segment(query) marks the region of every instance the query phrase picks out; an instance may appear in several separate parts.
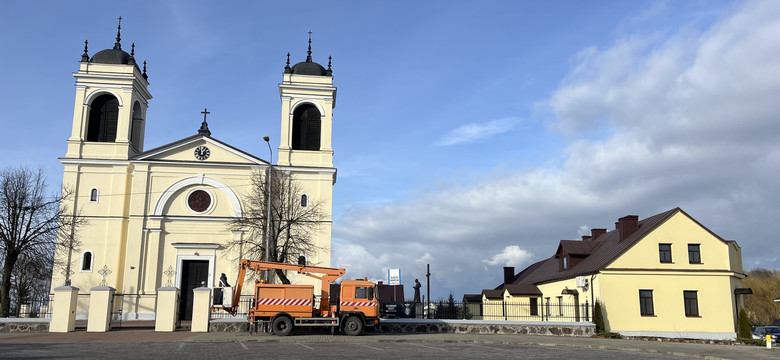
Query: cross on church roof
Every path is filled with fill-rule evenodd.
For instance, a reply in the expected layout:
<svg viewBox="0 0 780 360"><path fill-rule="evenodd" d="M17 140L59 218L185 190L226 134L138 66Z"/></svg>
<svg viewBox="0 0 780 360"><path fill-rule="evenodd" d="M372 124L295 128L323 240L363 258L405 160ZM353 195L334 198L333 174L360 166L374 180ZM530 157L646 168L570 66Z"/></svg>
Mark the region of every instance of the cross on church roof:
<svg viewBox="0 0 780 360"><path fill-rule="evenodd" d="M207 111L207 108L204 108L204 111L200 112L204 115L203 121L199 130L198 129L198 134L209 136L211 135L211 133L208 127L207 120L207 115L211 113Z"/></svg>

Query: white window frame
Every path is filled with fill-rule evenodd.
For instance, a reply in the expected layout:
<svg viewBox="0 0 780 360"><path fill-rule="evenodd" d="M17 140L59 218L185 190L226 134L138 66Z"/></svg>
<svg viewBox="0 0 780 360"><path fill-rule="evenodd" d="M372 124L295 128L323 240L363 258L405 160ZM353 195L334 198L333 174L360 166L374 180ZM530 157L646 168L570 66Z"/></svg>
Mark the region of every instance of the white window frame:
<svg viewBox="0 0 780 360"><path fill-rule="evenodd" d="M94 268L94 264L95 256L93 251L89 250L86 250L80 254L80 260L79 271L82 272L92 272ZM84 258L87 253L91 254L90 255L90 261L89 268L85 270L84 267Z"/></svg>
<svg viewBox="0 0 780 360"><path fill-rule="evenodd" d="M94 187L90 190L89 197L89 202L98 202L99 200L100 195L99 194L99 189L95 187ZM92 195L94 193L95 195L94 200L92 196Z"/></svg>

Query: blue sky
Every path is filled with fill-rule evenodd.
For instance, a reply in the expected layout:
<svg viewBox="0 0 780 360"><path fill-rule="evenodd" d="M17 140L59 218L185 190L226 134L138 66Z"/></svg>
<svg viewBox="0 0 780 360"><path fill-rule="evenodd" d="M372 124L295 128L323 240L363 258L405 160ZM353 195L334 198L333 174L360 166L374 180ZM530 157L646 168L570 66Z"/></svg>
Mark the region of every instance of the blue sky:
<svg viewBox="0 0 780 360"><path fill-rule="evenodd" d="M313 58L324 65L331 54L338 97L334 112L333 145L339 178L334 190L333 265L348 267L349 275L381 279L389 268L401 268L407 285L424 276L426 263L431 263L433 298L477 292L500 283L503 265L523 267L552 255L559 239L575 239L589 227L611 227L618 217L633 213L643 218L679 206L724 238L737 240L743 248L745 267L778 267L780 256L777 243L780 190L776 181L780 166L780 121L780 3L729 1L404 1L274 2L140 1L117 5L100 2L29 1L4 3L0 12L2 131L2 167L20 164L44 167L52 184L60 184L62 167L56 158L64 155L73 111L74 77L86 38L91 54L114 45L117 16L123 16L122 43L127 50L134 41L137 61L147 60L152 98L147 116L145 148L149 149L195 134L207 106L212 136L264 158L269 155L261 136L268 135L278 147L280 102L277 88L288 51L294 63L305 59L307 32L313 31Z"/></svg>

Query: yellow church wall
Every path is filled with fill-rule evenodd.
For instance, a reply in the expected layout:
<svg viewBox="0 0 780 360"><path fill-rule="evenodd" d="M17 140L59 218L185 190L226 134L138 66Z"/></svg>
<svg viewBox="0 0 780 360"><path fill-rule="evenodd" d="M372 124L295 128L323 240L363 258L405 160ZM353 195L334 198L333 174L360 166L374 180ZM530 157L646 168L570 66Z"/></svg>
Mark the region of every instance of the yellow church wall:
<svg viewBox="0 0 780 360"><path fill-rule="evenodd" d="M725 273L720 273L673 271L656 272L634 271L610 271L601 275L603 284L600 298L603 304L607 330L627 335L640 336L659 336L689 338L733 338L735 330L733 313L734 301L732 287L736 282ZM640 310L639 290L652 290L654 316L641 316ZM697 291L698 309L699 316L686 317L683 291Z"/></svg>
<svg viewBox="0 0 780 360"><path fill-rule="evenodd" d="M711 269L730 269L730 259L728 246L681 212L678 212L625 252L606 268L611 269L634 268L665 269L694 269L698 270ZM688 253L688 244L700 244L701 264L689 264ZM672 263L661 263L659 259L659 244L671 244L672 252Z"/></svg>

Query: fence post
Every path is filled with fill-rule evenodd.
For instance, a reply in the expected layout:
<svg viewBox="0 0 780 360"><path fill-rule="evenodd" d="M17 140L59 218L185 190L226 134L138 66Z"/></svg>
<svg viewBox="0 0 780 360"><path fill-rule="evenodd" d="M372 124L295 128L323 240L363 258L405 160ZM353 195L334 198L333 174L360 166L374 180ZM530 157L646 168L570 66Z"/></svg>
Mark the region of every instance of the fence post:
<svg viewBox="0 0 780 360"><path fill-rule="evenodd" d="M90 294L87 329L88 332L105 332L109 330L112 311L112 302L115 289L107 286L92 287Z"/></svg>
<svg viewBox="0 0 780 360"><path fill-rule="evenodd" d="M194 294L193 299L193 311L191 329L192 332L208 332L211 309L211 289L207 287L200 287L193 290Z"/></svg>
<svg viewBox="0 0 780 360"><path fill-rule="evenodd" d="M70 332L75 330L75 320L77 299L79 288L71 286L61 286L54 289L54 299L52 307L52 319L50 323L49 330L51 332Z"/></svg>
<svg viewBox="0 0 780 360"><path fill-rule="evenodd" d="M589 304L587 299L586 297L585 308L584 306L585 312L585 321L590 321L589 316Z"/></svg>
<svg viewBox="0 0 780 360"><path fill-rule="evenodd" d="M155 331L160 332L171 332L175 330L177 317L178 293L179 289L175 287L162 287L157 289L157 299L155 319Z"/></svg>

